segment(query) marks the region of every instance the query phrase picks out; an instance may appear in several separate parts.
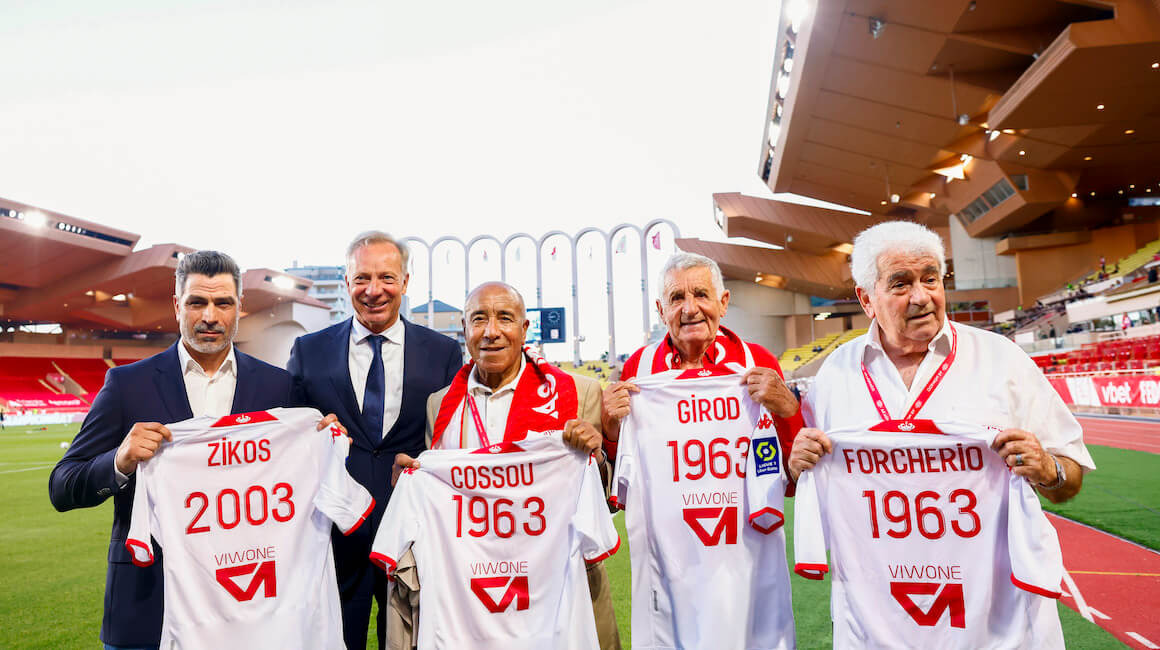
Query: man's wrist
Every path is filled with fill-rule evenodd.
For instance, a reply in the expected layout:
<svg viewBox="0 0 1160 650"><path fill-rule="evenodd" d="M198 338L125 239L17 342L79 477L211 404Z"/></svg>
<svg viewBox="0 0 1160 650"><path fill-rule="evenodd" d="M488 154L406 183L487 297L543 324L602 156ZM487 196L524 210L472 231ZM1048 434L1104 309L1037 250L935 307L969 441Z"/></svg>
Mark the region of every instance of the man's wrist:
<svg viewBox="0 0 1160 650"><path fill-rule="evenodd" d="M1067 479L1065 470L1063 465L1055 455L1050 455L1051 458L1055 465L1057 476L1055 482L1051 484L1037 483L1038 487L1045 490L1057 490L1065 484Z"/></svg>

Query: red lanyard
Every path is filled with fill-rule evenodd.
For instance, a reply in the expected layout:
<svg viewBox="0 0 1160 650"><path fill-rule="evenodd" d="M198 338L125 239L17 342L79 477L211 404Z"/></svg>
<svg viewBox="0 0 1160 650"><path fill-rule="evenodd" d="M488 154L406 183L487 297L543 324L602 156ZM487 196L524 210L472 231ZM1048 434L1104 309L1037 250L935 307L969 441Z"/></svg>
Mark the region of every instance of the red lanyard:
<svg viewBox="0 0 1160 650"><path fill-rule="evenodd" d="M951 334L951 347L948 355L922 390L902 420L913 420L918 413L928 400L949 369L956 355L957 345L957 335L953 327L948 324ZM862 373L871 397L883 421L892 420L876 385L863 362L861 366Z"/></svg>
<svg viewBox="0 0 1160 650"><path fill-rule="evenodd" d="M475 402L474 396L468 391L466 398L472 414L473 420L480 442L481 447L487 447L491 445L483 422ZM463 446L461 440L461 447Z"/></svg>

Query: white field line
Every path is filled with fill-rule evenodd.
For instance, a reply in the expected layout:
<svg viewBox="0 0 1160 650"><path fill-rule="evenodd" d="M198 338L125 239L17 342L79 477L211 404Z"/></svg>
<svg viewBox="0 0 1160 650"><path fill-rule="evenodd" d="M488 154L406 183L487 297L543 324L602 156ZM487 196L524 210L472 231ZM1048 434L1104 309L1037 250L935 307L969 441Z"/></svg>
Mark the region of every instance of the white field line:
<svg viewBox="0 0 1160 650"><path fill-rule="evenodd" d="M1126 634L1134 639L1145 647L1154 650L1160 649L1160 647L1148 639L1137 633L1133 632L1127 632Z"/></svg>
<svg viewBox="0 0 1160 650"><path fill-rule="evenodd" d="M20 469L1 471L0 470L0 474L6 474L40 470L49 468L54 467L54 464L48 464L50 465L45 465L34 467Z"/></svg>

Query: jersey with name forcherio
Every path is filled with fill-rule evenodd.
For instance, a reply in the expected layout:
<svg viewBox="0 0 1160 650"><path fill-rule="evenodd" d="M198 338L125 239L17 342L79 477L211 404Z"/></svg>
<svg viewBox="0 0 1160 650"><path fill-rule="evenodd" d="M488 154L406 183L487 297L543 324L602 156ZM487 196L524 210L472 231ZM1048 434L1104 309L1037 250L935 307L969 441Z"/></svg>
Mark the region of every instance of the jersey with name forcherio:
<svg viewBox="0 0 1160 650"><path fill-rule="evenodd" d="M342 623L331 546L331 522L348 535L362 523L375 504L370 494L348 475L344 464L350 441L335 428L317 431L320 412L307 408L279 408L218 418L200 417L168 425L173 441L163 444L152 459L139 465L127 548L138 566L154 561L150 537L164 550L164 619L160 648L229 648L343 648Z"/></svg>
<svg viewBox="0 0 1160 650"><path fill-rule="evenodd" d="M438 648L484 650L592 649L599 647L584 561L595 562L614 554L620 542L605 503L598 470L587 455L565 446L558 431L475 450L428 450L419 456L420 469L404 471L396 486L373 545L370 558L390 573L408 547L413 551L421 587L417 644L421 650Z"/></svg>
<svg viewBox="0 0 1160 650"><path fill-rule="evenodd" d="M785 485L783 462L772 416L750 398L740 376L720 367L658 373L635 381L641 391L631 397L631 413L623 420L613 487L615 504L625 509L632 565L632 644L635 649L699 648L756 650L796 646L785 547L783 508Z"/></svg>
<svg viewBox="0 0 1160 650"><path fill-rule="evenodd" d="M998 430L972 425L915 420L893 420L862 429L827 432L834 449L799 478L794 519L795 572L817 580L832 566L831 608L835 647L1016 648L1063 648L1063 640L1056 607L1063 570L1057 535L1040 508L1038 498L1026 480L1009 471L1003 459L989 447Z"/></svg>

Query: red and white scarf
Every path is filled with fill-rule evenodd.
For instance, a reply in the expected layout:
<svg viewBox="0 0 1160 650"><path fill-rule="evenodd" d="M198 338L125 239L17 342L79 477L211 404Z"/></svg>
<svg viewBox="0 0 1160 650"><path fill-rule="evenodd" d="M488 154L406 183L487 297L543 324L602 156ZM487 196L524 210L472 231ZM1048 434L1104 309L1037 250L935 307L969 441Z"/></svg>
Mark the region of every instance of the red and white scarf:
<svg viewBox="0 0 1160 650"><path fill-rule="evenodd" d="M740 368L747 369L755 365L754 358L749 346L733 332L724 326L719 326L715 343L707 349L703 357L703 365L707 367L732 364L737 364ZM681 368L682 359L670 336L666 335L662 340L645 347L642 352L635 376L640 377Z"/></svg>
<svg viewBox="0 0 1160 650"><path fill-rule="evenodd" d="M529 431L549 431L563 429L566 421L577 418L579 405L575 379L534 352L527 346L523 350L525 365L516 385L502 440L493 439L498 432L481 431L483 423L470 408L475 402L468 402L468 380L475 367L474 360L467 362L456 375L441 402L433 429L432 448L439 448L441 438L448 432L459 437L460 447L466 442L467 418L475 420L474 428L482 445L516 442L524 439Z"/></svg>

